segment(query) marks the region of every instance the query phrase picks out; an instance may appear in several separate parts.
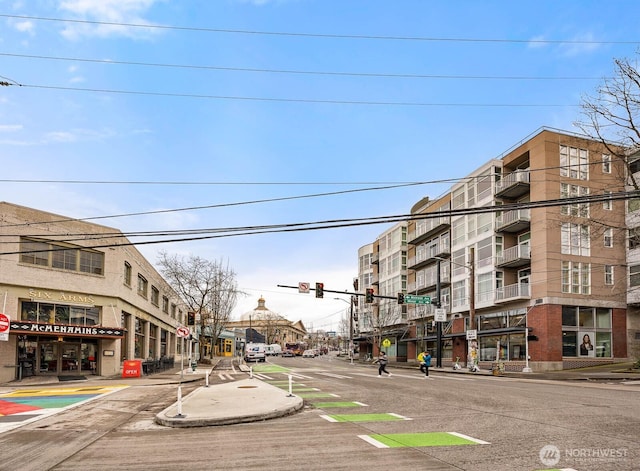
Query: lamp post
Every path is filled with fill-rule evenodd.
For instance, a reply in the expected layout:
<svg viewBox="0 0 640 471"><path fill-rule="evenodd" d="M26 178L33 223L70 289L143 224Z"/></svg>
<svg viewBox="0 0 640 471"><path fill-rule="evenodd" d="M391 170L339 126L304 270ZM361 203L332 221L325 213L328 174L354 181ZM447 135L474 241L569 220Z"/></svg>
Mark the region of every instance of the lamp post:
<svg viewBox="0 0 640 471"><path fill-rule="evenodd" d="M350 304L349 325L349 350L350 364L353 365L353 349L354 351L353 344L353 295L348 302L342 298L333 298L337 300L343 301Z"/></svg>

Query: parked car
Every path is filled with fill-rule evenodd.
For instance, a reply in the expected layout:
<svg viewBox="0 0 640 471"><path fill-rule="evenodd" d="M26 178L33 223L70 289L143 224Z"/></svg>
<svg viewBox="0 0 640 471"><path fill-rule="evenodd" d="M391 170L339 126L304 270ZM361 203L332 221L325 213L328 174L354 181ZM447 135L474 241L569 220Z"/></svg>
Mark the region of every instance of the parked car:
<svg viewBox="0 0 640 471"><path fill-rule="evenodd" d="M295 352L294 354L293 350L288 349L283 351L282 350L281 356L284 357L295 357Z"/></svg>
<svg viewBox="0 0 640 471"><path fill-rule="evenodd" d="M244 358L246 362L252 361L261 362L265 362L266 358L265 349L266 345L262 343L250 343L246 345L245 354Z"/></svg>
<svg viewBox="0 0 640 471"><path fill-rule="evenodd" d="M314 350L310 349L306 350L305 350L302 355L303 358L313 358L316 356L317 356Z"/></svg>

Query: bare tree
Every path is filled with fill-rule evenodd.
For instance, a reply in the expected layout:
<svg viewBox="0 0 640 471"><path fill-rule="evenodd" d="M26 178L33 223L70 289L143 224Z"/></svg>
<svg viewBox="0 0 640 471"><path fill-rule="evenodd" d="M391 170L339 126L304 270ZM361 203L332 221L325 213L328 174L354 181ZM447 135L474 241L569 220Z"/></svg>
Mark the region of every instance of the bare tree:
<svg viewBox="0 0 640 471"><path fill-rule="evenodd" d="M159 269L165 279L186 303L188 311L195 313L199 320L198 325L200 334L211 339L210 357L212 357L220 334L230 319L232 311L237 301L238 290L235 272L226 264L221 261L210 261L194 255L190 255L186 258L178 255L170 255L165 252L160 252L158 262ZM204 346L201 341L200 346L202 358L204 355Z"/></svg>
<svg viewBox="0 0 640 471"><path fill-rule="evenodd" d="M585 134L595 140L600 141L613 158L619 159L628 166L628 151L640 149L640 76L636 63L626 59L615 59L614 76L605 79L597 89L595 95L583 95L581 102L581 120L574 123ZM632 172L626 172L629 178L629 182L634 190L640 190L638 183Z"/></svg>

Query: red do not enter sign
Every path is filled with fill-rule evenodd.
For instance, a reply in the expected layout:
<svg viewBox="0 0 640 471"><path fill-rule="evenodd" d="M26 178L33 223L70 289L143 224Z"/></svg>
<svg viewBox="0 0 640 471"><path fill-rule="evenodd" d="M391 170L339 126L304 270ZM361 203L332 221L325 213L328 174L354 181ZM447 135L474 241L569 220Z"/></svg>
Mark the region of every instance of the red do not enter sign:
<svg viewBox="0 0 640 471"><path fill-rule="evenodd" d="M4 314L0 313L0 333L8 332L10 327L10 321L9 317Z"/></svg>

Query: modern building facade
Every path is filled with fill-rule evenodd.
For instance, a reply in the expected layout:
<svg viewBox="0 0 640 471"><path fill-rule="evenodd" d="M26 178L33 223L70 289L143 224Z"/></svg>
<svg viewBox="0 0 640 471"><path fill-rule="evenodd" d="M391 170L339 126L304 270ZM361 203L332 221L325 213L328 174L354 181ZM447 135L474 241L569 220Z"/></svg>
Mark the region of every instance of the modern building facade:
<svg viewBox="0 0 640 471"><path fill-rule="evenodd" d="M490 160L452 186L445 196L432 201L425 198L414 205L408 227L408 283L406 293L430 296L434 302L428 306L410 305L406 309L410 334L395 339L404 344L410 362L418 349L427 348L447 366L458 357L467 360L472 350L482 366L487 367L502 361L507 369L518 370L529 367L536 371L562 369L628 359L640 338L637 309L640 297L632 288L640 285L640 245L633 242L640 220L635 214L640 204L607 196L624 193L627 176L625 162L612 158L602 144L582 136L550 129L541 129L499 158ZM434 313L438 303L448 314L438 337ZM565 198L586 198L570 204L562 204Z"/></svg>
<svg viewBox="0 0 640 471"><path fill-rule="evenodd" d="M0 295L4 314L10 318L10 328L0 340L0 381L9 381L31 375L68 375L97 374L106 376L119 374L123 360L169 358L181 354L175 328L185 324L183 302L138 250L116 229L0 201Z"/></svg>

